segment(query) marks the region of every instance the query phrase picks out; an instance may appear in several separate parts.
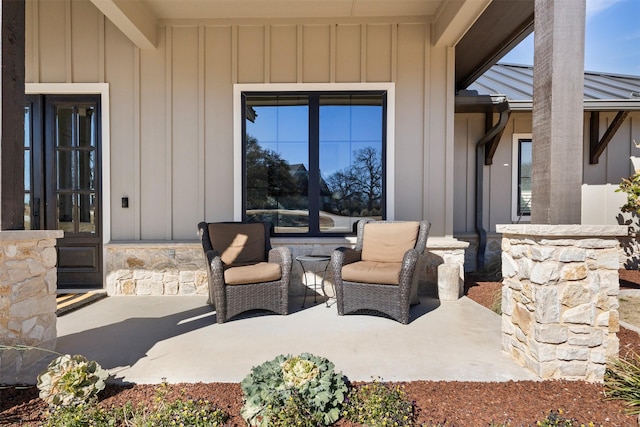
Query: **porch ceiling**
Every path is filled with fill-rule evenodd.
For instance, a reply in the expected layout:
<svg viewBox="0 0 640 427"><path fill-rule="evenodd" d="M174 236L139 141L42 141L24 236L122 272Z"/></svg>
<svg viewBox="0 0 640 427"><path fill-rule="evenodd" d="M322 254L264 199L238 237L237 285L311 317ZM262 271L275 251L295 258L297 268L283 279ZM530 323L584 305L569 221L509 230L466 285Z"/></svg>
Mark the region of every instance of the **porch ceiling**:
<svg viewBox="0 0 640 427"><path fill-rule="evenodd" d="M437 46L456 46L456 68L455 75L456 89L464 89L496 62L509 50L533 30L533 10L534 0L89 0L141 49L154 49L156 45L158 21L170 19L252 19L261 18L276 19L365 18L390 16L397 17L424 17L432 22L431 42Z"/></svg>

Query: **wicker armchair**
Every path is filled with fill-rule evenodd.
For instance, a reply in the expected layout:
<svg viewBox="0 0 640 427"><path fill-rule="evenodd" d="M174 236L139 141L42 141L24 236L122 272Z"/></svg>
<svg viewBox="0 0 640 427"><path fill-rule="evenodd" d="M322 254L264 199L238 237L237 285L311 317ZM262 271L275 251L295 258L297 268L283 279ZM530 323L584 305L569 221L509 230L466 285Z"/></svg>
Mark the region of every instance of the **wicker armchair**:
<svg viewBox="0 0 640 427"><path fill-rule="evenodd" d="M413 277L418 258L425 250L430 224L426 221L383 221L361 220L357 225L357 241L355 249L347 248L338 248L332 253L331 266L336 292L338 314L342 315L360 311L381 313L404 324L408 324L410 304L418 302L417 284L412 288Z"/></svg>
<svg viewBox="0 0 640 427"><path fill-rule="evenodd" d="M270 227L263 223L222 222L216 223L200 222L198 228L208 265L207 271L209 280L209 304L215 305L217 322L223 323L237 314L254 309L262 309L284 315L288 314L288 302L289 286L292 261L290 250L286 247L270 248Z"/></svg>

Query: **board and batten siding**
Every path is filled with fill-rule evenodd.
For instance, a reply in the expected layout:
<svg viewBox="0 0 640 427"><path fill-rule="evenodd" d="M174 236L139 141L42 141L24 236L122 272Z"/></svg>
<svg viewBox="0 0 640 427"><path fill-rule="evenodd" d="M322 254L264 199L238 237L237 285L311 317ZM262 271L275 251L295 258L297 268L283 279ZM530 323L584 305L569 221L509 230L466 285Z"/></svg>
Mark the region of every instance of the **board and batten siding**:
<svg viewBox="0 0 640 427"><path fill-rule="evenodd" d="M640 143L640 112L631 112L627 117L601 156L598 164L589 164L589 112L584 113L584 126L583 165L566 165L566 167L583 167L582 206L582 224L618 225L617 216L620 212L620 207L625 201L624 194L615 192L622 178L631 175L634 171L629 156L640 156L640 149L634 145L633 139ZM496 224L508 224L514 222L511 217L513 184L512 179L512 166L513 134L532 134L532 120L530 112L513 112L500 141L491 166L484 166L484 195L485 199L483 215L485 229L490 233L495 233ZM483 114L455 114L455 168L454 205L454 234L475 233L475 150L476 144L484 134L485 120ZM613 112L600 112L600 139L617 113Z"/></svg>
<svg viewBox="0 0 640 427"><path fill-rule="evenodd" d="M394 186L393 190L395 219L428 219L432 222L431 235L442 236L453 234L453 47L431 47L428 18L408 18L294 21L160 21L156 50L140 50L88 2L69 0L35 0L27 2L26 78L28 83L109 83L111 177L104 185L104 196L110 198L110 212L111 234L105 241L134 240L195 240L197 222L233 220L233 178L234 174L233 139L233 85L237 83L346 83L393 82L396 94ZM129 197L129 209L121 208L120 198Z"/></svg>

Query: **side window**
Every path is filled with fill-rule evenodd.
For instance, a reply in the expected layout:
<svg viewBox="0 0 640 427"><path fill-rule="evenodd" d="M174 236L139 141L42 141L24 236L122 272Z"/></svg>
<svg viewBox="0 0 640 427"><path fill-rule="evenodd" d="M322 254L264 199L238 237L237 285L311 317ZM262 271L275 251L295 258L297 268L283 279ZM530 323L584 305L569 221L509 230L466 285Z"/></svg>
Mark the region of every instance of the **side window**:
<svg viewBox="0 0 640 427"><path fill-rule="evenodd" d="M531 209L532 202L531 195L532 188L531 184L532 162L532 140L531 135L514 134L513 139L513 170L512 221L516 223L530 221Z"/></svg>
<svg viewBox="0 0 640 427"><path fill-rule="evenodd" d="M243 205L244 219L268 221L274 225L275 234L308 235L347 234L352 232L356 222L363 218L381 219L384 215L385 198L384 180L386 116L386 93L376 92L243 93Z"/></svg>

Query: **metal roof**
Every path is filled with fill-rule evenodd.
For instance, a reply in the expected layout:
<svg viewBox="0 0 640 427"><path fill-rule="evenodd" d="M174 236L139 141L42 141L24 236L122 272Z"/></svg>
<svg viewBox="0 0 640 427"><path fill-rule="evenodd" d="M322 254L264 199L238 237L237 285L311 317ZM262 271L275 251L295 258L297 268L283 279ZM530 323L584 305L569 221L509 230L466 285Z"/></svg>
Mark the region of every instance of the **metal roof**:
<svg viewBox="0 0 640 427"><path fill-rule="evenodd" d="M620 109L640 109L640 76L625 75L585 71L584 78L584 91L585 109L609 109L613 110ZM533 66L499 63L492 67L467 88L470 90L475 90L480 94L505 95L511 104L518 109L530 109L533 97Z"/></svg>

